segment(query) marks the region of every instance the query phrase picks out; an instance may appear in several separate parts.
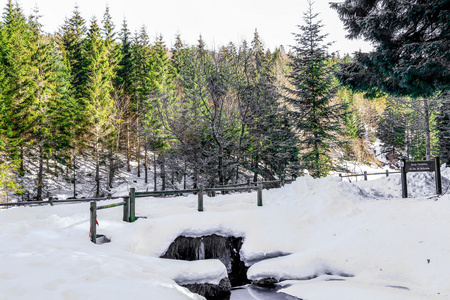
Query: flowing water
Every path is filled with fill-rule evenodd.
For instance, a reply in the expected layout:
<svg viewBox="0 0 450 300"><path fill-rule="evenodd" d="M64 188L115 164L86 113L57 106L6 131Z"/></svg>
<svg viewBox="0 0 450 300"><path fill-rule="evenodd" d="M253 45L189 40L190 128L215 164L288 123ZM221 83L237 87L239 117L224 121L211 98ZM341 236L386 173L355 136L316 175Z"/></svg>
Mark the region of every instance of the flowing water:
<svg viewBox="0 0 450 300"><path fill-rule="evenodd" d="M248 285L241 287L235 288L231 291L231 295L226 297L210 299L211 300L271 300L300 300L302 299L283 293L277 292L277 289L272 289Z"/></svg>

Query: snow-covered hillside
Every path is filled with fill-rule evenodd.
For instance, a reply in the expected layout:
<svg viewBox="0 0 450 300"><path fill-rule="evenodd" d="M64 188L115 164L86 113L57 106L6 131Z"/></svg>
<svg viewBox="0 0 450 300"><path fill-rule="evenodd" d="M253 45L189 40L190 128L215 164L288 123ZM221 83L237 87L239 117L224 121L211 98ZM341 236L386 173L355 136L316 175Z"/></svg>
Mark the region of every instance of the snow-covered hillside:
<svg viewBox="0 0 450 300"><path fill-rule="evenodd" d="M203 299L177 284L217 282L226 275L225 267L217 260L186 262L158 258L178 235L199 236L213 233L243 237L245 241L240 253L250 267L248 273L249 279L272 277L282 280L283 292L308 300L398 299L450 299L450 239L448 233L450 226L450 168L443 168L443 191L448 193L441 197L433 197L434 183L430 175L422 173L408 174L410 195L415 198L402 199L399 174L367 182L362 181L354 183L342 182L336 177L316 179L306 176L283 188L263 192L264 207L257 207L255 193L245 193L204 198L205 212L197 212L197 196L137 199L136 214L147 218L140 218L134 223L121 222L123 210L119 207L98 211L98 232L111 238L111 243L96 246L89 241L89 203L37 207L19 207L0 211L0 299L121 299L125 298L172 299ZM281 253L290 255L264 260L260 259Z"/></svg>

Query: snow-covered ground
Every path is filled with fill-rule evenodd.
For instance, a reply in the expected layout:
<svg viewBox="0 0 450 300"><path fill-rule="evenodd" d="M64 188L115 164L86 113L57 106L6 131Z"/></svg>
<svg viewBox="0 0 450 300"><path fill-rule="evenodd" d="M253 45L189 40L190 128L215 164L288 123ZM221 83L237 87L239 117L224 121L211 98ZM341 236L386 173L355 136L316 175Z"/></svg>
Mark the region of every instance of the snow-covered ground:
<svg viewBox="0 0 450 300"><path fill-rule="evenodd" d="M137 199L136 214L144 217L133 223L122 222L122 207L98 211L98 233L111 237L111 243L96 245L89 242L89 203L36 207L24 207L0 210L0 299L122 299L127 298L169 299L204 299L177 284L217 282L226 275L225 267L217 260L186 262L158 258L178 235L197 236L211 234L242 236L244 240L241 256L251 266L247 275L252 279L272 277L282 280L283 292L308 300L415 299L450 299L450 168L443 168L443 190L448 193L441 197L431 197L434 193L433 176L425 173L408 173L410 198L401 199L400 175L395 175L365 182L347 183L335 177L316 179L306 176L283 188L263 192L264 207L256 207L256 193L245 193L204 198L204 212L197 212L197 197L193 195L185 197ZM264 260L260 259L281 253L290 255Z"/></svg>

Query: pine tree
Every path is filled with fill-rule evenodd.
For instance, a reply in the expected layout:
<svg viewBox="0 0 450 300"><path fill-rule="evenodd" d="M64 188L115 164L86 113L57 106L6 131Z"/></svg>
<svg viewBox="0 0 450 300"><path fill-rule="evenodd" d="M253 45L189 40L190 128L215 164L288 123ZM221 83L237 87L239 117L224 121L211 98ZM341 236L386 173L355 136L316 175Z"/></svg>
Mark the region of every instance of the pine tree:
<svg viewBox="0 0 450 300"><path fill-rule="evenodd" d="M350 38L363 38L373 43L375 49L369 53L356 53L355 61L343 65L343 70L339 76L344 83L349 84L355 89L376 92L380 90L389 94L397 96L408 96L413 99L432 98L438 95L445 95L450 89L450 76L448 70L450 59L448 50L450 46L450 7L447 0L430 1L426 0L398 1L377 0L373 1L357 0L347 0L340 3L333 3L332 8L336 9L347 30ZM446 126L445 120L438 128L441 132L441 152L445 160L450 160L447 155L450 145L445 137ZM449 108L449 103L444 101L441 106L441 117L444 121Z"/></svg>
<svg viewBox="0 0 450 300"><path fill-rule="evenodd" d="M440 113L437 119L437 126L439 133L440 154L442 158L442 163L446 163L447 167L450 166L450 99L448 95L444 95L445 98L442 102L442 106L440 109Z"/></svg>
<svg viewBox="0 0 450 300"><path fill-rule="evenodd" d="M145 168L145 182L147 182L148 147L150 146L153 151L160 153L161 169L165 170L165 155L170 149L170 145L166 142L162 128L162 122L156 108L162 106L162 101L165 102L164 105L173 108L175 99L175 85L174 83L175 71L171 62L168 56L168 50L161 35L156 38L155 43L151 49L149 63L148 83L149 87L147 99L143 103L144 119L143 117L145 142L144 144L145 150L144 164ZM162 189L164 190L166 186L166 174L161 171Z"/></svg>
<svg viewBox="0 0 450 300"><path fill-rule="evenodd" d="M293 49L291 66L292 70L289 76L292 87L286 91L290 94L285 100L292 106L291 115L293 126L299 131L300 137L301 161L313 177L326 176L332 167L330 152L337 140L336 135L340 128L340 124L343 117L343 106L339 104L333 104L332 100L337 90L333 85L333 69L329 62L327 52L328 44L323 43L325 36L320 33L322 26L321 21L315 21L319 14L313 13L312 4L309 0L309 7L303 18L306 25L299 26L301 33L295 34L296 44Z"/></svg>
<svg viewBox="0 0 450 300"><path fill-rule="evenodd" d="M135 134L135 156L137 163L137 176L141 177L141 151L142 143L141 139L143 134L142 123L145 116L144 112L145 102L149 94L151 88L149 80L150 69L151 49L149 38L147 32L146 27L142 26L139 33L135 33L131 50L132 64L132 72L130 96L131 96L131 105L134 117L133 123Z"/></svg>
<svg viewBox="0 0 450 300"><path fill-rule="evenodd" d="M109 54L109 60L110 60L109 64L112 66L116 66L121 60L121 53L120 46L116 42L116 37L115 26L112 20L109 10L109 6L107 6L104 15L102 22L103 26L102 31L102 36Z"/></svg>
<svg viewBox="0 0 450 300"><path fill-rule="evenodd" d="M48 160L52 154L57 148L61 148L61 135L56 136L57 131L56 126L58 125L55 118L56 114L62 113L65 109L64 102L58 101L61 96L57 87L62 83L59 80L57 70L57 57L55 57L55 49L51 39L43 34L39 20L38 12L36 10L34 16L33 14L30 24L34 34L32 61L34 71L31 75L33 79L34 85L30 87L32 102L28 118L32 121L32 131L28 136L31 145L36 148L38 161L38 168L36 184L37 186L37 200L42 200L44 168L44 159ZM61 105L58 112L54 109L58 104Z"/></svg>
<svg viewBox="0 0 450 300"><path fill-rule="evenodd" d="M20 7L12 3L12 1L8 1L4 14L4 44L2 56L4 68L4 83L7 88L4 98L4 107L6 111L4 117L5 133L9 139L9 143L8 148L12 155L13 159L17 159L20 163L19 170L20 175L24 175L25 170L24 163L25 153L27 149L28 141L26 134L31 131L33 119L28 117L32 103L32 94L29 87L33 85L32 73L33 33Z"/></svg>
<svg viewBox="0 0 450 300"><path fill-rule="evenodd" d="M95 167L96 197L100 197L100 159L102 158L104 145L107 143L109 134L111 133L111 126L110 121L114 112L115 108L111 93L113 89L114 66L110 66L110 58L106 42L102 40L99 27L95 18L91 22L87 40L83 51L87 61L85 70L87 77L86 85L84 87L85 101L87 105L88 118L90 127L90 134L92 137L92 144Z"/></svg>
<svg viewBox="0 0 450 300"><path fill-rule="evenodd" d="M2 116L0 119L0 203L6 198L8 190L15 188L14 172L17 167L17 161L11 159L9 154L10 140L7 134L7 128L9 116L8 115L9 111L7 106L8 100L8 94L9 86L7 82L7 69L8 65L6 60L1 58L0 63L0 115ZM0 22L0 57L4 58L6 54L10 51L10 46L6 32L5 26Z"/></svg>
<svg viewBox="0 0 450 300"><path fill-rule="evenodd" d="M70 19L66 19L64 24L61 28L58 36L65 56L67 65L71 73L71 85L74 90L74 96L78 99L82 99L84 95L83 92L83 86L86 81L85 66L86 62L83 53L83 47L87 32L87 29L85 25L85 21L81 16L77 6L76 5L72 16ZM80 102L80 109L82 109L84 105Z"/></svg>
<svg viewBox="0 0 450 300"><path fill-rule="evenodd" d="M89 120L87 105L85 101L86 97L84 93L84 88L87 79L86 70L86 59L84 55L83 49L87 33L86 23L80 14L78 6L76 6L70 19L65 19L64 24L60 29L57 35L61 50L63 54L66 67L70 75L70 89L69 93L71 102L70 106L72 111L77 113L71 115L71 135L73 136L71 162L73 174L72 178L73 188L73 197L76 197L76 190L78 162L78 154L87 146L85 141L89 130Z"/></svg>

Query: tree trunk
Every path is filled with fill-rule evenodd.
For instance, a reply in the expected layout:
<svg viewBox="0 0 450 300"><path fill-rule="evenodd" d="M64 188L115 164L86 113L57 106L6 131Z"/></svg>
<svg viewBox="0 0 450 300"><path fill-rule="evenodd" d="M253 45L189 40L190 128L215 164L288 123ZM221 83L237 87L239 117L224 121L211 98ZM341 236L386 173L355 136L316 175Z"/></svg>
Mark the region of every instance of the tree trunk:
<svg viewBox="0 0 450 300"><path fill-rule="evenodd" d="M175 173L175 169L172 164L171 171L171 183L172 187L174 186L176 171Z"/></svg>
<svg viewBox="0 0 450 300"><path fill-rule="evenodd" d="M19 155L20 159L19 174L23 177L25 172L24 165L24 146L21 146L20 149L20 153Z"/></svg>
<svg viewBox="0 0 450 300"><path fill-rule="evenodd" d="M431 154L431 136L430 138L431 133L430 128L429 104L428 99L424 99L424 118L425 116L424 128L426 143L426 160L428 160L428 161L432 159Z"/></svg>
<svg viewBox="0 0 450 300"><path fill-rule="evenodd" d="M145 139L145 149L144 164L145 182L147 185L148 181L148 164L148 139L146 134Z"/></svg>
<svg viewBox="0 0 450 300"><path fill-rule="evenodd" d="M141 177L140 160L140 150L141 146L140 143L139 126L139 120L140 119L136 118L136 136L137 140L136 151L137 169L137 177Z"/></svg>
<svg viewBox="0 0 450 300"><path fill-rule="evenodd" d="M108 187L111 188L113 187L113 181L115 173L115 165L114 161L112 145L109 152L109 170L108 183Z"/></svg>
<svg viewBox="0 0 450 300"><path fill-rule="evenodd" d="M219 147L219 156L218 160L219 176L219 183L220 185L224 185L224 178L223 161L223 148L221 147Z"/></svg>
<svg viewBox="0 0 450 300"><path fill-rule="evenodd" d="M161 190L164 191L165 191L166 187L166 181L165 158L164 156L160 156L161 160L161 172L162 186Z"/></svg>
<svg viewBox="0 0 450 300"><path fill-rule="evenodd" d="M42 197L43 179L43 173L44 165L43 167L44 162L43 153L43 147L41 146L39 146L39 168L37 182L37 197L36 195L37 201L42 201Z"/></svg>
<svg viewBox="0 0 450 300"><path fill-rule="evenodd" d="M76 147L74 147L73 150L73 180L72 178L73 184L73 197L76 198Z"/></svg>
<svg viewBox="0 0 450 300"><path fill-rule="evenodd" d="M153 162L154 168L154 191L157 191L157 164L156 155L154 152L154 158Z"/></svg>
<svg viewBox="0 0 450 300"><path fill-rule="evenodd" d="M54 177L57 178L58 176L58 172L59 174L58 169L58 163L55 159L54 168Z"/></svg>
<svg viewBox="0 0 450 300"><path fill-rule="evenodd" d="M183 189L186 190L187 188L187 165L186 158L184 158L184 166L183 181Z"/></svg>
<svg viewBox="0 0 450 300"><path fill-rule="evenodd" d="M197 189L199 186L199 177L198 164L197 153L195 153L194 158L194 174L193 178L194 182L193 185L193 189Z"/></svg>
<svg viewBox="0 0 450 300"><path fill-rule="evenodd" d="M96 188L96 192L95 197L100 197L100 179L99 168L100 170L99 161L99 149L98 140L96 141L95 150L95 165L96 171L95 176Z"/></svg>
<svg viewBox="0 0 450 300"><path fill-rule="evenodd" d="M130 129L129 122L127 122L126 131L127 131L126 142L127 146L126 147L127 165L127 171L129 172L131 171L130 160Z"/></svg>
<svg viewBox="0 0 450 300"><path fill-rule="evenodd" d="M258 155L255 159L254 166L254 176L253 181L256 182L258 181L258 170L259 166L258 162L259 158Z"/></svg>

